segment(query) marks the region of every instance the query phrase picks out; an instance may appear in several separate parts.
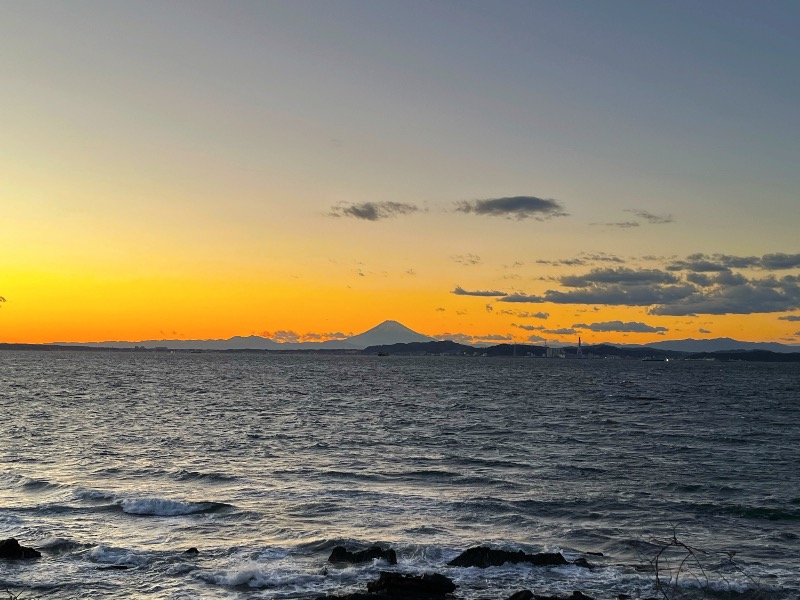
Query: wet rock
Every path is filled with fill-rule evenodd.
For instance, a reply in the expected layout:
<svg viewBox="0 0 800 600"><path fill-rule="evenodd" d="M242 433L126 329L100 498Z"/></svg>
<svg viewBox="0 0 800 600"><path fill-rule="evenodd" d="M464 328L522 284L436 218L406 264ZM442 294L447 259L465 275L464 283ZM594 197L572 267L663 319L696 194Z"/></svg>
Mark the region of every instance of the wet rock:
<svg viewBox="0 0 800 600"><path fill-rule="evenodd" d="M533 600L595 600L591 597L586 595L579 591L574 591L572 595L567 597L550 596L536 595L533 596Z"/></svg>
<svg viewBox="0 0 800 600"><path fill-rule="evenodd" d="M315 600L377 600L377 598L374 594L359 592L337 596L333 595L318 596Z"/></svg>
<svg viewBox="0 0 800 600"><path fill-rule="evenodd" d="M538 566L553 566L569 564L561 553L547 553L527 554L521 551L514 552L494 549L483 546L470 548L448 563L449 566L486 568L492 566L500 566L506 563L528 563Z"/></svg>
<svg viewBox="0 0 800 600"><path fill-rule="evenodd" d="M183 554L192 555L197 555L199 554L199 550L195 547L191 547L183 552Z"/></svg>
<svg viewBox="0 0 800 600"><path fill-rule="evenodd" d="M15 538L9 538L4 540L0 540L0 559L10 559L14 560L19 559L28 559L41 557L41 553L32 548L21 546Z"/></svg>
<svg viewBox="0 0 800 600"><path fill-rule="evenodd" d="M439 574L426 574L419 576L390 572L381 572L378 580L368 583L367 588L369 592L397 598L414 599L441 598L455 590L457 586L446 576Z"/></svg>
<svg viewBox="0 0 800 600"><path fill-rule="evenodd" d="M534 598L534 594L529 590L521 590L511 595L507 600L531 600Z"/></svg>
<svg viewBox="0 0 800 600"><path fill-rule="evenodd" d="M131 568L129 565L104 565L99 567L98 565L97 570L101 571L118 570L127 570Z"/></svg>
<svg viewBox="0 0 800 600"><path fill-rule="evenodd" d="M397 564L396 552L392 549L383 549L377 546L374 546L366 550L355 552L350 552L343 546L338 546L333 549L328 561L332 563L350 563L354 564L359 563L370 562L375 559L382 559L391 565Z"/></svg>
<svg viewBox="0 0 800 600"><path fill-rule="evenodd" d="M573 561L574 565L589 569L594 569L595 565L589 562L589 561L582 557L580 557Z"/></svg>

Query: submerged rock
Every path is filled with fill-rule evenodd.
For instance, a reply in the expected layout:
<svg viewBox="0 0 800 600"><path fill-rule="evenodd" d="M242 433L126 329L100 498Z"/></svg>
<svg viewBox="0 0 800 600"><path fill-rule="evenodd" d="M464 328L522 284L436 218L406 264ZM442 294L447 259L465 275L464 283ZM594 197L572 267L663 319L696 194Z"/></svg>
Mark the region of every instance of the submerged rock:
<svg viewBox="0 0 800 600"><path fill-rule="evenodd" d="M192 555L197 555L199 554L199 550L195 547L191 547L189 548L183 552L183 554Z"/></svg>
<svg viewBox="0 0 800 600"><path fill-rule="evenodd" d="M464 567L475 567L486 568L492 566L500 566L506 563L528 563L538 566L554 566L570 564L561 553L547 553L527 554L521 551L514 552L494 549L484 546L470 548L448 563L449 566Z"/></svg>
<svg viewBox="0 0 800 600"><path fill-rule="evenodd" d="M396 552L392 549L383 549L377 546L374 546L366 550L355 552L350 552L343 546L338 546L333 549L331 554L328 559L328 562L335 563L350 563L354 564L359 563L370 562L375 559L382 559L391 565L397 564Z"/></svg>
<svg viewBox="0 0 800 600"><path fill-rule="evenodd" d="M32 548L21 546L15 538L9 538L4 540L0 540L0 559L28 559L41 557L41 553L38 551Z"/></svg>
<svg viewBox="0 0 800 600"><path fill-rule="evenodd" d="M534 594L530 590L522 590L515 593L510 596L507 600L531 600L534 598Z"/></svg>
<svg viewBox="0 0 800 600"><path fill-rule="evenodd" d="M398 597L410 599L440 598L454 591L457 586L446 576L439 574L426 574L419 576L390 572L381 572L378 580L368 583L367 588L369 592L394 597Z"/></svg>

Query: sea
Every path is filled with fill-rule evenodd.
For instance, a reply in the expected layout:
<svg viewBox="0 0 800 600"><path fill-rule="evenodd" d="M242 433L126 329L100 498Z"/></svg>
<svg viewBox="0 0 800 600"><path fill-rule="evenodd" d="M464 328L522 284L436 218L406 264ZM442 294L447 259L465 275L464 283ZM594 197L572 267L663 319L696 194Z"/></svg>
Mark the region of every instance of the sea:
<svg viewBox="0 0 800 600"><path fill-rule="evenodd" d="M797 364L431 356L375 356L315 354L58 351L0 351L0 536L40 550L41 559L0 561L0 597L38 598L307 599L362 591L385 570L408 574L441 573L454 581L456 599L505 599L518 590L565 598L577 590L596 599L678 598L795 599L800 595L800 368ZM447 566L462 551L477 545L525 553L560 552L572 564L546 567L518 563L486 568ZM357 551L375 545L396 550L397 565L378 560L354 565L331 565L326 559L338 544Z"/></svg>

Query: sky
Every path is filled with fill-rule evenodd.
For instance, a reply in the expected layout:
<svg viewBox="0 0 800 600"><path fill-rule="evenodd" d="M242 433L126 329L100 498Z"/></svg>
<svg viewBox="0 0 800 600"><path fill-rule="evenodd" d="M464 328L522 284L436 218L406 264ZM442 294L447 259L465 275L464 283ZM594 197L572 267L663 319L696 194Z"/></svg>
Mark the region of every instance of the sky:
<svg viewBox="0 0 800 600"><path fill-rule="evenodd" d="M328 339L357 333L394 318L422 334L465 341L645 343L667 339L730 337L742 340L800 342L800 2L772 0L638 1L305 0L251 1L27 1L0 4L0 342L32 342L226 338L254 334L294 341Z"/></svg>

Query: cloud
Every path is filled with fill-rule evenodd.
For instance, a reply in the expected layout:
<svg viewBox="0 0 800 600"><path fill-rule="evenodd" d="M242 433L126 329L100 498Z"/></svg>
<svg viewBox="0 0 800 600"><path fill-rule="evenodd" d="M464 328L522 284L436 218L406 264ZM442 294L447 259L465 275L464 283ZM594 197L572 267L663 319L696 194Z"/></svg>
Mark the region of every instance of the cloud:
<svg viewBox="0 0 800 600"><path fill-rule="evenodd" d="M626 209L626 212L633 214L651 224L665 224L674 222L672 215L657 215L644 210Z"/></svg>
<svg viewBox="0 0 800 600"><path fill-rule="evenodd" d="M599 226L612 227L624 229L635 228L640 226L640 222L630 221L626 221L622 222L615 222L593 223L589 225L595 226Z"/></svg>
<svg viewBox="0 0 800 600"><path fill-rule="evenodd" d="M469 266L479 264L481 260L479 255L471 254L467 254L465 255L456 255L451 258L457 263Z"/></svg>
<svg viewBox="0 0 800 600"><path fill-rule="evenodd" d="M375 221L413 213L420 210L417 206L410 204L394 202L366 202L357 204L343 204L333 207L329 215L335 217L347 217L370 221Z"/></svg>
<svg viewBox="0 0 800 600"><path fill-rule="evenodd" d="M616 321L598 322L589 324L573 324L573 328L586 329L595 332L613 332L636 333L656 333L669 331L669 329L661 326L651 326L641 322L623 322L618 320Z"/></svg>
<svg viewBox="0 0 800 600"><path fill-rule="evenodd" d="M586 265L586 261L582 259L578 258L573 259L551 260L545 260L541 259L536 261L537 264L546 264L556 266L582 266Z"/></svg>
<svg viewBox="0 0 800 600"><path fill-rule="evenodd" d="M800 321L800 315L788 315L784 316L778 317L779 320L794 322Z"/></svg>
<svg viewBox="0 0 800 600"><path fill-rule="evenodd" d="M561 328L557 329L542 329L541 332L552 335L573 335L578 333L577 329L571 328Z"/></svg>
<svg viewBox="0 0 800 600"><path fill-rule="evenodd" d="M470 201L461 201L456 203L456 211L480 215L505 217L510 219L523 220L529 218L533 218L540 221L554 217L564 216L568 215L558 201L551 199L543 199L532 196L516 196Z"/></svg>
<svg viewBox="0 0 800 600"><path fill-rule="evenodd" d="M781 253L777 253L773 254L765 254L761 260L761 265L764 269L771 270L782 270L800 267L800 254L795 254L789 255Z"/></svg>
<svg viewBox="0 0 800 600"><path fill-rule="evenodd" d="M560 278L561 285L567 287L584 287L595 284L616 284L629 285L634 284L638 285L655 284L678 283L679 279L675 275L656 269L643 269L637 270L621 267L620 268L594 269L587 274L581 275L568 275Z"/></svg>
<svg viewBox="0 0 800 600"><path fill-rule="evenodd" d="M713 333L709 330L702 328L698 329L698 332L704 334L709 334Z"/></svg>
<svg viewBox="0 0 800 600"><path fill-rule="evenodd" d="M748 280L742 276L724 272L719 274L711 286L699 289L685 297L650 309L650 314L675 316L695 314L741 314L783 312L800 307L800 286L791 278L777 279L773 277Z"/></svg>
<svg viewBox="0 0 800 600"><path fill-rule="evenodd" d="M524 311L519 311L504 309L506 310L500 310L498 314L505 314L515 316L521 318L532 318L545 320L549 318L550 314L546 312L540 312L532 313Z"/></svg>
<svg viewBox="0 0 800 600"><path fill-rule="evenodd" d="M494 307L490 304L486 304L485 307L486 311L488 312L492 312L494 311Z"/></svg>
<svg viewBox="0 0 800 600"><path fill-rule="evenodd" d="M684 259L674 261L665 268L670 271L720 272L732 269L757 268L770 271L793 269L800 267L800 254L771 253L758 257L754 256L746 257L722 254L715 254L709 255L701 253L696 253L688 256Z"/></svg>
<svg viewBox="0 0 800 600"><path fill-rule="evenodd" d="M506 292L494 290L476 290L472 291L463 289L459 286L455 286L457 287L450 293L457 295L469 296L488 297L492 297L505 296L508 294Z"/></svg>
<svg viewBox="0 0 800 600"><path fill-rule="evenodd" d="M530 335L527 339L528 341L535 342L547 342L546 338L544 338L540 336L533 334L535 335Z"/></svg>
<svg viewBox="0 0 800 600"><path fill-rule="evenodd" d="M540 326L526 325L522 324L518 324L512 323L512 327L517 327L517 328L529 331L540 331L544 329L544 327Z"/></svg>

